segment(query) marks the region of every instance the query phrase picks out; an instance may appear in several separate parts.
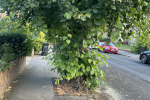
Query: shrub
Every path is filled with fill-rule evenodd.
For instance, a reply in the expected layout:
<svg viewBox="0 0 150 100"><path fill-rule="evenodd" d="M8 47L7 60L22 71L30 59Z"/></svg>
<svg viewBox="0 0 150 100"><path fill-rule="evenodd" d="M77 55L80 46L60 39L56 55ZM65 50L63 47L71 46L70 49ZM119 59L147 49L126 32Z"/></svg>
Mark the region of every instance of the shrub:
<svg viewBox="0 0 150 100"><path fill-rule="evenodd" d="M10 67L9 61L10 63L15 57L15 55L12 50L13 50L11 46L8 44L5 43L1 45L0 48L0 71L4 71L6 67L7 68L11 68Z"/></svg>
<svg viewBox="0 0 150 100"><path fill-rule="evenodd" d="M36 37L32 35L34 29L35 30L34 28L29 26L29 23L28 23L25 25L21 25L21 23L19 21L15 22L11 22L10 17L8 16L3 17L0 21L0 33L1 35L5 33L5 32L8 33L14 33L12 32L26 34L28 37L29 38L32 40L35 52L36 53L38 53L42 47L42 45L45 41L45 33L41 32L39 32L37 38L33 38Z"/></svg>
<svg viewBox="0 0 150 100"><path fill-rule="evenodd" d="M135 43L133 43L132 47L131 45L131 52L137 53L138 55L139 51L139 46L141 45L143 47L147 46L147 50L149 50L149 38L147 37L143 37L140 39L137 37L135 41Z"/></svg>
<svg viewBox="0 0 150 100"><path fill-rule="evenodd" d="M36 55L40 50L41 49L43 44L45 41L45 33L41 32L40 31L39 37L38 35L37 39L34 40L34 49Z"/></svg>
<svg viewBox="0 0 150 100"><path fill-rule="evenodd" d="M0 72L2 69L2 71L7 68L10 68L7 66L9 66L11 61L15 60L20 57L30 55L32 51L33 46L32 44L32 40L31 40L27 37L28 36L20 33L6 33L2 35L0 35L0 41L1 39L0 44Z"/></svg>

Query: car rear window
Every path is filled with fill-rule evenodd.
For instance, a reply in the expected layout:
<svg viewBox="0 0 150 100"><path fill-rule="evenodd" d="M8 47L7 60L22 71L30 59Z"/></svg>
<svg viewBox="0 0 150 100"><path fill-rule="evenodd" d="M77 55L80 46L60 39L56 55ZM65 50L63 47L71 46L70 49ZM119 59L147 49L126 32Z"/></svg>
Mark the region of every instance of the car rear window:
<svg viewBox="0 0 150 100"><path fill-rule="evenodd" d="M99 46L103 46L104 44L104 42L100 42L99 45Z"/></svg>

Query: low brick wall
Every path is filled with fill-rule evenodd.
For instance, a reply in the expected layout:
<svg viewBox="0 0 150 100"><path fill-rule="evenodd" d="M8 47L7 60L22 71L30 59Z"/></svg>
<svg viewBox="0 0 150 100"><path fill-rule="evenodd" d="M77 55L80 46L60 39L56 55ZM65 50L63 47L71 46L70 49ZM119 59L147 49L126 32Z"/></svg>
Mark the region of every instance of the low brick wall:
<svg viewBox="0 0 150 100"><path fill-rule="evenodd" d="M3 96L5 91L16 77L21 73L26 66L26 57L22 57L18 59L15 61L11 63L14 65L12 65L10 70L6 69L4 72L0 72L0 98Z"/></svg>

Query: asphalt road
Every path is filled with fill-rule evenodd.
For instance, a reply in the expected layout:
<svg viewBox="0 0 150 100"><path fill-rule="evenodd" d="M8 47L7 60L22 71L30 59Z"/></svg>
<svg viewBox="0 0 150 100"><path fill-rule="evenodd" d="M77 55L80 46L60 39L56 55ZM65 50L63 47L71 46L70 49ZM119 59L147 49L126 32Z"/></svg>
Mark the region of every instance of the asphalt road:
<svg viewBox="0 0 150 100"><path fill-rule="evenodd" d="M107 65L103 65L100 69L103 69L106 74L106 76L105 76L108 87L108 89L115 91L115 95L111 92L113 91L109 91L109 94L112 94L112 96L116 96L115 99L116 100L150 100L150 64L143 64L138 60L137 60L127 57L120 55L115 54L105 53L99 52L105 55L106 54L109 56L109 59L106 59L106 62L112 67L110 68L105 66Z"/></svg>

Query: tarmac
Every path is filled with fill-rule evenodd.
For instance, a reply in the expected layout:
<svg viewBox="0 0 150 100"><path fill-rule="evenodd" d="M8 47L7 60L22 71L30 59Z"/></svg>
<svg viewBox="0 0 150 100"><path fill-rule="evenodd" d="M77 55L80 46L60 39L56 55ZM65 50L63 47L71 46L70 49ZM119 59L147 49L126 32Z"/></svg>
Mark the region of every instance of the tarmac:
<svg viewBox="0 0 150 100"><path fill-rule="evenodd" d="M139 58L140 54L136 54L129 51L122 50L118 50L118 54L128 57L133 58L131 59L139 60Z"/></svg>
<svg viewBox="0 0 150 100"><path fill-rule="evenodd" d="M26 57L26 63L27 65L23 72L15 81L17 81L16 83L12 83L12 87L11 92L5 94L5 96L4 100L87 100L87 98L82 96L81 97L75 96L66 97L62 97L54 95L53 85L52 82L52 78L57 77L59 77L59 74L55 72L52 72L51 69L55 66L47 65L48 61L41 58L45 57L40 55L35 55L32 59L32 57ZM118 54L125 56L130 57L137 60L139 59L139 54L135 54L127 51L119 50ZM112 100L114 99L110 99L108 100ZM101 100L103 100L102 98Z"/></svg>

